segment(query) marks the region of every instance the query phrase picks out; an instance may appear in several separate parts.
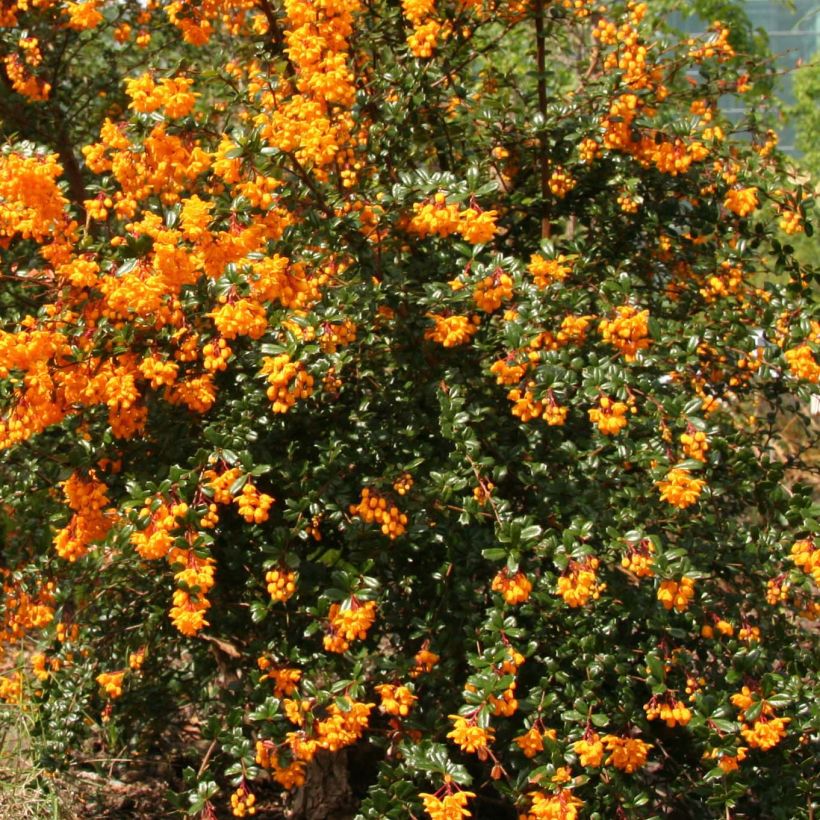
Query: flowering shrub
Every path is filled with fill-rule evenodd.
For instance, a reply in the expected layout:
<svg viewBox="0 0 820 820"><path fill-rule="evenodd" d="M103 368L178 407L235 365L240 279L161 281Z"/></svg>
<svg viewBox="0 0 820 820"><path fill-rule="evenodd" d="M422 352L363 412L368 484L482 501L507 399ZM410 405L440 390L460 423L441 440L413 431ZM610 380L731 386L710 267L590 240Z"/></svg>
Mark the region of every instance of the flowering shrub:
<svg viewBox="0 0 820 820"><path fill-rule="evenodd" d="M797 453L783 459L779 430L804 423L820 371L815 271L799 260L780 232L812 234L810 185L798 182L756 114L733 126L716 107L722 93L752 94L765 73L736 52L732 31L718 22L699 39L663 38L645 3L302 0L20 3L0 10L7 90L30 119L61 109L77 76L52 70L60 43L73 43L91 64L110 52L124 73L109 81L111 102L88 104L83 147L9 142L0 153L0 243L7 288L0 337L0 437L4 535L0 632L5 663L18 666L0 679L0 699L36 703L44 763L56 769L82 765L92 735L120 768L137 767L172 725L198 727L171 782L177 812L199 817L274 815L278 805L315 819L346 810L365 818L812 817L816 809L817 684L811 646L818 621L818 509L811 499L811 463ZM325 788L328 769L342 773L342 788Z"/></svg>

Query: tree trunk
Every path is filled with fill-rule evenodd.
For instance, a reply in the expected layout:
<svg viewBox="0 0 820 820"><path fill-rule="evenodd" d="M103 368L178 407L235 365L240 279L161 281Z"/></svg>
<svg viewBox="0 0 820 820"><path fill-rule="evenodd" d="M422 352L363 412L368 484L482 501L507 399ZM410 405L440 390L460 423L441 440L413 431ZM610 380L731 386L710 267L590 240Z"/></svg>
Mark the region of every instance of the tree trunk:
<svg viewBox="0 0 820 820"><path fill-rule="evenodd" d="M355 803L349 782L348 757L346 749L334 753L319 751L306 770L305 784L296 792L289 816L293 820L351 820L355 813Z"/></svg>

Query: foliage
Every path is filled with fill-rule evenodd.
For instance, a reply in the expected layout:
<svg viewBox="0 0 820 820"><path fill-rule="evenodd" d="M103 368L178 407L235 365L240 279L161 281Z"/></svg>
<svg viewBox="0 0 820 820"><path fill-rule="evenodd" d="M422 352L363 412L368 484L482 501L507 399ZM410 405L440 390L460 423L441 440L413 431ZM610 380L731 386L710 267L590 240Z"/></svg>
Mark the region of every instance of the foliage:
<svg viewBox="0 0 820 820"><path fill-rule="evenodd" d="M47 1L2 10L8 107L46 132L8 143L0 156L0 229L6 289L0 347L4 582L0 634L8 654L26 647L27 670L0 678L0 698L34 703L43 765L81 766L89 736L134 770L172 726L196 724L201 742L183 750L175 798L180 814L249 816L273 791L309 817L307 794L329 760L352 760L357 811L365 818L433 817L811 817L816 810L818 509L807 481L790 481L776 448L782 413L805 416L820 374L815 272L781 238L811 232L809 183L798 183L757 117L731 127L716 100L769 81L720 23L698 40L661 39L647 6L572 2L454 3L231 0L143 4ZM117 75L103 86L113 105L87 103L61 150L46 127L90 66L110 52ZM86 55L66 73L46 71L65 39Z"/></svg>
<svg viewBox="0 0 820 820"><path fill-rule="evenodd" d="M818 114L818 104L820 100L820 55L816 54L810 63L797 69L794 78L795 103L789 111L795 125L796 135L795 144L802 153L801 163L816 179L820 169L820 143L817 136L820 125L820 114Z"/></svg>

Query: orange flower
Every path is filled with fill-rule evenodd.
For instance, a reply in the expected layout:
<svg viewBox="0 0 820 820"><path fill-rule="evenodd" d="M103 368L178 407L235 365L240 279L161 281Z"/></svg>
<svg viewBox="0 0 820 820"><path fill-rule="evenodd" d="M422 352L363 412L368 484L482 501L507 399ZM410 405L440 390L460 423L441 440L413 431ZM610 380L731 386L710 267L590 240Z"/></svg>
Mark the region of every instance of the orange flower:
<svg viewBox="0 0 820 820"><path fill-rule="evenodd" d="M532 584L524 573L519 571L511 575L505 567L494 577L491 588L494 591L501 593L506 603L512 605L522 603L529 598L532 588Z"/></svg>
<svg viewBox="0 0 820 820"><path fill-rule="evenodd" d="M739 189L732 189L727 192L724 202L724 207L742 217L744 217L753 212L758 206L757 188L752 187Z"/></svg>
<svg viewBox="0 0 820 820"><path fill-rule="evenodd" d="M459 820L464 817L472 817L471 812L466 809L467 802L471 798L475 797L475 793L459 790L440 795L436 794L420 793L426 812L432 820Z"/></svg>
<svg viewBox="0 0 820 820"><path fill-rule="evenodd" d="M677 467L669 470L665 478L657 482L656 485L660 491L662 500L680 509L684 509L696 503L706 483L704 479L693 478L687 469Z"/></svg>
<svg viewBox="0 0 820 820"><path fill-rule="evenodd" d="M466 752L477 754L480 759L485 759L489 745L494 739L494 731L489 727L485 728L477 725L474 718L469 718L459 715L448 715L449 719L454 722L454 728L446 736L450 738Z"/></svg>
<svg viewBox="0 0 820 820"><path fill-rule="evenodd" d="M646 761L648 752L653 746L636 738L605 735L601 740L610 754L605 762L628 773L632 773L643 766Z"/></svg>
<svg viewBox="0 0 820 820"><path fill-rule="evenodd" d="M671 580L665 580L661 582L657 595L658 600L660 601L665 609L670 610L674 608L676 612L682 612L686 610L694 596L694 589L695 583L694 579L685 576L678 582Z"/></svg>

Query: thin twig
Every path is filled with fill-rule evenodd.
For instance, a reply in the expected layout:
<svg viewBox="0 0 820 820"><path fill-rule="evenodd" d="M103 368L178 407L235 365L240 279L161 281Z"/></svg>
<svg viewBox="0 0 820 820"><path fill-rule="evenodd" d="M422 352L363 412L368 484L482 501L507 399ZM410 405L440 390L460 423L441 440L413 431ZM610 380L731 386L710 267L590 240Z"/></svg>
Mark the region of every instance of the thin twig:
<svg viewBox="0 0 820 820"><path fill-rule="evenodd" d="M538 152L542 217L541 222L541 238L547 238L551 237L552 227L547 212L548 190L548 164L546 122L547 100L546 79L545 75L546 64L544 14L544 0L536 0L535 11L536 53L538 108L542 119L538 136L539 147Z"/></svg>

